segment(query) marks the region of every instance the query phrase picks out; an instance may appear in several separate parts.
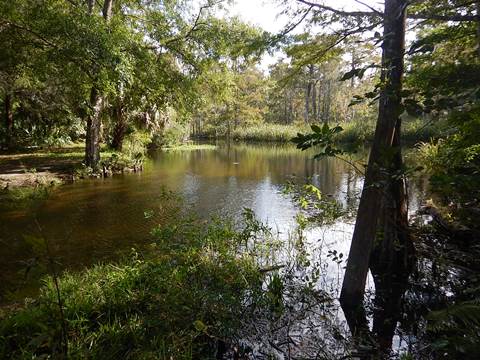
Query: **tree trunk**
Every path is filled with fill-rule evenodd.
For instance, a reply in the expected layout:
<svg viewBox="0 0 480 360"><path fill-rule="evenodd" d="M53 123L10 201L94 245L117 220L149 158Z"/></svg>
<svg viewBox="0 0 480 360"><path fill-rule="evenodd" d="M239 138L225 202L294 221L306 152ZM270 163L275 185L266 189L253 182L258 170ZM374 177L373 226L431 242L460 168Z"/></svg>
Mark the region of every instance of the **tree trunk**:
<svg viewBox="0 0 480 360"><path fill-rule="evenodd" d="M101 122L100 113L102 108L103 100L96 83L94 83L91 89L90 96L90 106L91 108L87 120L86 142L85 153L85 165L95 170L98 168L98 164L100 160L100 136ZM112 14L112 10L113 0L105 0L102 14L105 21L109 21ZM91 17L93 14L94 0L88 0L88 13Z"/></svg>
<svg viewBox="0 0 480 360"><path fill-rule="evenodd" d="M322 94L323 90L321 83L322 85L321 81L318 90L317 110L317 121L321 120L323 117L323 105Z"/></svg>
<svg viewBox="0 0 480 360"><path fill-rule="evenodd" d="M323 103L322 118L323 122L328 124L330 119L331 98L331 80L330 79L326 80L325 79L325 84L323 90L324 94L323 99Z"/></svg>
<svg viewBox="0 0 480 360"><path fill-rule="evenodd" d="M4 108L5 124L6 132L5 141L7 148L11 146L12 144L12 139L14 124L13 116L12 103L12 97L9 93L5 95L4 104Z"/></svg>
<svg viewBox="0 0 480 360"><path fill-rule="evenodd" d="M406 183L403 177L395 176L403 166L400 140L401 128L401 120L399 119L396 126L393 142L394 156L389 174L387 190L383 199L382 212L380 220L380 230L383 235L382 239L376 241L371 257L370 266L375 285L375 303L373 325L373 332L382 355L389 355L397 322L400 318L402 297L408 286L408 279L414 264L414 248L408 227L408 213Z"/></svg>
<svg viewBox="0 0 480 360"><path fill-rule="evenodd" d="M480 57L480 21L478 18L477 20L477 50ZM476 13L477 17L480 17L480 1L477 1L476 4Z"/></svg>
<svg viewBox="0 0 480 360"><path fill-rule="evenodd" d="M316 99L317 101L317 94L316 83L315 81L312 85L312 117L313 119L317 119L317 104Z"/></svg>
<svg viewBox="0 0 480 360"><path fill-rule="evenodd" d="M377 232L384 194L391 191L388 187L388 175L385 170L389 168L389 154L391 150L397 121L402 111L401 100L401 93L404 68L403 60L405 40L405 20L407 0L386 0L384 16L384 39L382 47L382 78L385 83L380 96L379 111L374 139L368 163L353 236L340 298L340 302L352 334L356 336L368 331L368 324L363 304L366 280L370 261L370 257Z"/></svg>
<svg viewBox="0 0 480 360"><path fill-rule="evenodd" d="M356 68L356 54L355 49L356 48L352 47L352 51L351 56L352 54L351 65L351 69L353 72ZM355 76L352 76L350 82L350 87L353 89L355 86Z"/></svg>
<svg viewBox="0 0 480 360"><path fill-rule="evenodd" d="M312 85L310 81L309 81L306 88L305 97L305 110L304 119L305 123L308 123L309 120L310 106L309 102L310 100L311 87Z"/></svg>
<svg viewBox="0 0 480 360"><path fill-rule="evenodd" d="M95 170L97 169L100 158L100 133L101 123L100 114L102 106L102 99L95 87L92 87L90 96L90 100L91 110L87 120L86 144L85 155L85 165Z"/></svg>
<svg viewBox="0 0 480 360"><path fill-rule="evenodd" d="M93 9L95 4L95 0L87 0L87 12L90 16L93 12Z"/></svg>
<svg viewBox="0 0 480 360"><path fill-rule="evenodd" d="M115 120L115 124L113 132L112 141L111 145L114 150L118 151L122 151L123 145L123 141L126 133L127 125L125 119L123 110L123 106L120 101L115 107L113 111L114 113L113 115Z"/></svg>
<svg viewBox="0 0 480 360"><path fill-rule="evenodd" d="M107 22L111 19L112 13L113 0L105 0L104 3L103 9L102 11L103 17Z"/></svg>

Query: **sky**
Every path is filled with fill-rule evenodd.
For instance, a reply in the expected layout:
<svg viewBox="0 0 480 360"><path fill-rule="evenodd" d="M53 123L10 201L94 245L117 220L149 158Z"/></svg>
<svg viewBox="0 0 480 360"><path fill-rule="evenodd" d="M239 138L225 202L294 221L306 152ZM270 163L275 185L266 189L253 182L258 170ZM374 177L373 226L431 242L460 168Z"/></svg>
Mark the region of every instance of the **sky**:
<svg viewBox="0 0 480 360"><path fill-rule="evenodd" d="M278 0L237 0L229 7L229 16L238 16L246 22L256 25L270 32L275 33L280 31L287 24L289 19L277 15L282 11ZM378 0L322 0L323 4L339 9L352 10L368 10L367 6L360 4L362 2L376 8L381 9L382 3ZM282 54L276 54L273 56L266 54L263 59L260 66L265 72L268 68L268 66L275 63ZM297 2L294 0L289 0L293 4ZM318 0L309 0L313 2L321 2Z"/></svg>

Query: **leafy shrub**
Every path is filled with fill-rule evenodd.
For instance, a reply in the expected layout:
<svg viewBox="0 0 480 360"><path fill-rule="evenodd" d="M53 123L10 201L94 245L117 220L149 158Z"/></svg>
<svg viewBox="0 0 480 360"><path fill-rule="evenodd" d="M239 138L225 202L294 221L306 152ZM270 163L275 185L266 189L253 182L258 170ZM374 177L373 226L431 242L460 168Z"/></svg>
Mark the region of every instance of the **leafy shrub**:
<svg viewBox="0 0 480 360"><path fill-rule="evenodd" d="M187 125L174 122L168 127L161 132L154 134L152 138L152 145L155 147L173 146L183 142L188 138L189 134L189 130Z"/></svg>

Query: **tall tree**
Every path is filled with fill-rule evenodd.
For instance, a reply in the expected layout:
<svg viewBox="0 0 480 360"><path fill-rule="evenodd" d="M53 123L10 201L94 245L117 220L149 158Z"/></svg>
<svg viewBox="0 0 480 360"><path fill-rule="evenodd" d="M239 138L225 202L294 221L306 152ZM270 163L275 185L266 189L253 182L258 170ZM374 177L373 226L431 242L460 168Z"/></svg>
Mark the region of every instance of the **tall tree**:
<svg viewBox="0 0 480 360"><path fill-rule="evenodd" d="M412 99L402 99L402 81L404 70L406 8L410 3L404 0L386 0L383 12L360 2L369 9L365 11L345 11L314 1L298 0L298 2L309 6L308 11L315 9L314 15L322 21L340 21L344 28L339 32L338 41L344 41L347 37L383 26L382 49L382 72L379 96L379 111L374 140L369 159L346 271L340 299L349 327L354 335L369 333L368 323L363 304L367 272L371 268L376 287L374 322L373 331L383 352L390 348L400 306L400 299L405 289L411 262L411 255L413 248L408 232L408 223L406 207L406 194L402 171L401 136L401 114L415 103ZM420 1L415 3L408 18L433 21L478 21L473 2L449 1ZM364 74L366 69L353 69L345 79ZM303 139L299 137L300 146L304 146Z"/></svg>
<svg viewBox="0 0 480 360"><path fill-rule="evenodd" d="M86 128L85 159L85 165L94 169L96 169L100 160L100 142L101 120L100 116L103 104L103 96L99 88L98 81L98 75L94 74L94 83L91 88L90 92L89 109L89 114L87 115ZM105 0L102 11L103 19L108 23L112 16L112 10L113 0ZM95 4L92 0L88 0L88 16L94 16L94 9ZM93 73L100 71L100 69L94 69Z"/></svg>
<svg viewBox="0 0 480 360"><path fill-rule="evenodd" d="M400 122L399 117L403 111L401 93L404 68L403 61L405 42L405 14L407 2L403 0L387 0L385 4L384 21L384 30L382 50L382 81L383 85L379 102L379 112L375 134L369 158L364 185L359 205L356 222L340 299L350 328L354 334L368 330L367 320L363 307L365 283L370 263L370 257L378 229L378 223L382 209L388 210L388 217L384 221L385 225L391 226L392 235L384 233L384 237L397 237L396 231L403 232L407 229L396 227L395 217L403 218L407 214L394 214L393 212L402 210L398 202L404 202L404 199L394 199L406 194L395 189L399 184L387 186L391 182L392 172L387 170L391 167L392 158L388 156L393 146L394 137L398 138L394 152L400 152ZM401 162L392 162L395 166L394 171L400 171ZM391 238L383 240L390 242L393 247L393 242ZM386 206L386 198L393 202ZM404 219L399 219L399 223L404 223ZM375 278L382 277L379 273ZM397 153L395 157L401 156Z"/></svg>

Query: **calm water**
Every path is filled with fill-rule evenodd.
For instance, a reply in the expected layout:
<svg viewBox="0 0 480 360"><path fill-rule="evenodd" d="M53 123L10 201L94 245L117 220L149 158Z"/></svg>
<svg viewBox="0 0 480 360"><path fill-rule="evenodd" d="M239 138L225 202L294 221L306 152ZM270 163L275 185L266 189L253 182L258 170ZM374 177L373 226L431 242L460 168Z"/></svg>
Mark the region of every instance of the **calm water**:
<svg viewBox="0 0 480 360"><path fill-rule="evenodd" d="M182 206L206 219L213 214L223 217L239 218L244 208L251 208L259 218L284 235L295 227L295 216L298 210L291 197L282 193L283 184L290 180L303 181L308 177L325 194L329 194L345 204L352 204L363 182L348 165L337 159L312 160L312 153L301 152L292 146L280 145L248 145L236 144L219 146L214 150L202 150L167 152L158 152L148 161L142 173L121 175L106 179L88 180L62 186L47 199L38 202L27 209L17 210L0 209L0 302L8 301L12 296L10 292L16 291L16 296L31 294L42 271L33 267L25 281L25 270L35 257L35 240L39 235L41 228L50 245L50 250L59 260L63 268L77 269L96 262L114 259L118 253L149 242L151 227L162 222L163 194L165 187L178 193L186 200ZM353 224L347 221L340 221L332 227L309 230L308 237L312 243L321 244L323 252L331 248L347 252ZM153 210L154 216L146 219L144 214Z"/></svg>

